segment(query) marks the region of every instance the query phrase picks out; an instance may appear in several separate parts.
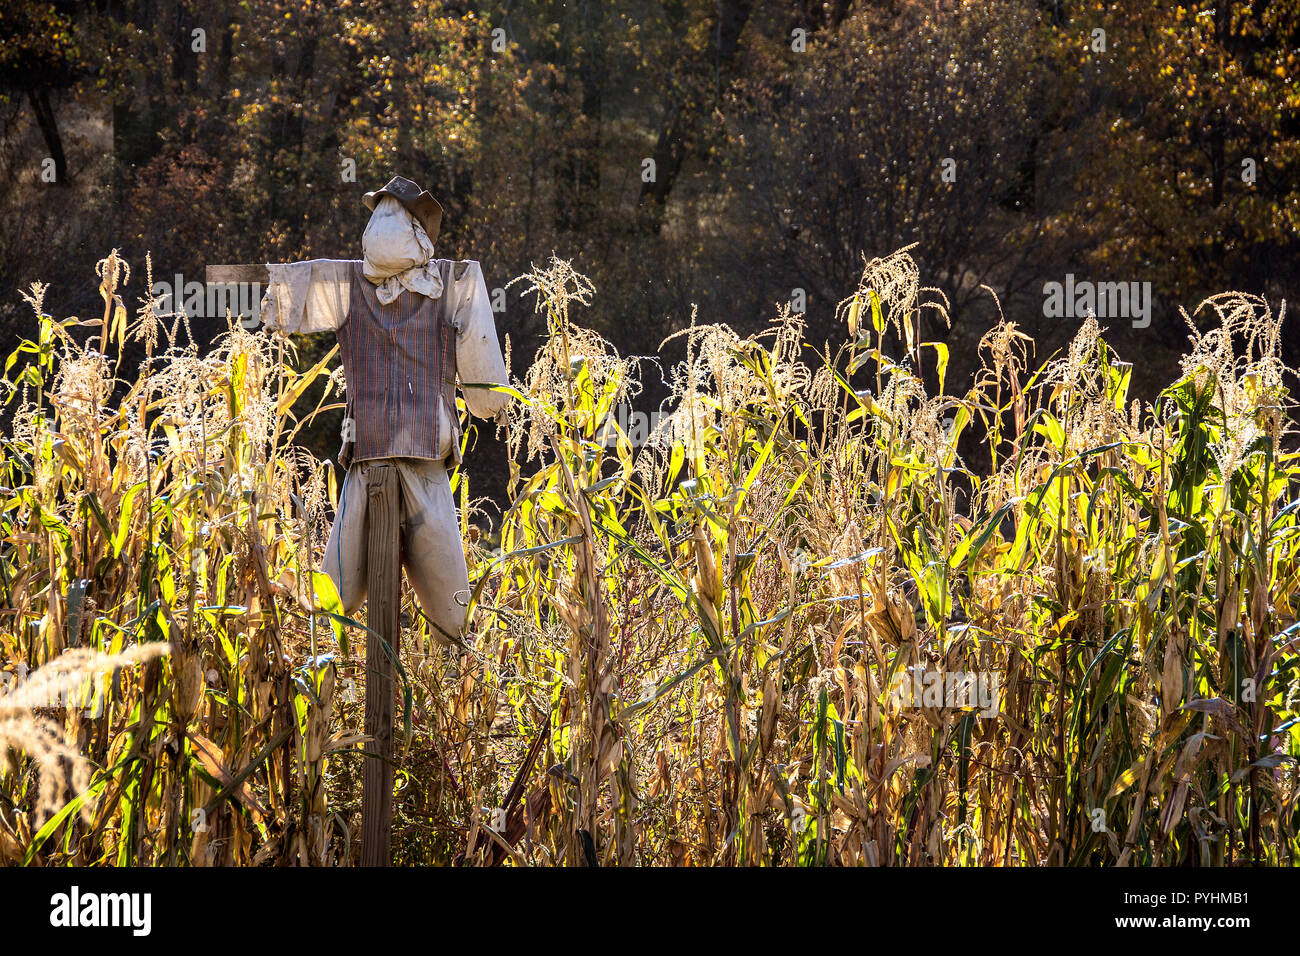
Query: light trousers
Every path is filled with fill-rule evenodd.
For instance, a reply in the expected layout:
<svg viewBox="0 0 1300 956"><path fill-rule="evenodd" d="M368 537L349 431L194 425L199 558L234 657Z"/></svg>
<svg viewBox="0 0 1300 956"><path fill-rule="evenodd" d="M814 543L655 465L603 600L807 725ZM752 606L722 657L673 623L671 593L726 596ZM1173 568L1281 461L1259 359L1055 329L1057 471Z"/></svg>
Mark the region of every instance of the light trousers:
<svg viewBox="0 0 1300 956"><path fill-rule="evenodd" d="M426 459L396 458L353 462L347 470L334 521L325 550L322 569L333 579L347 614L352 615L366 598L368 539L367 503L369 498L367 480L369 467L382 462L396 465L401 495L401 566L405 569L422 611L437 627L432 629L435 640L448 643L441 630L458 638L463 634L469 587L462 541L448 474L443 462Z"/></svg>

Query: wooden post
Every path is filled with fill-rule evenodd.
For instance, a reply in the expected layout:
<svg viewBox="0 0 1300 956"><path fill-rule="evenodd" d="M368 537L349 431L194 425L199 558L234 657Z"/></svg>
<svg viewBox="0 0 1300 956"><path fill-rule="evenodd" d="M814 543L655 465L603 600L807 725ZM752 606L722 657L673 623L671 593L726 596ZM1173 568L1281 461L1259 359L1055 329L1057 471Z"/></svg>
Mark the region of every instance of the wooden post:
<svg viewBox="0 0 1300 956"><path fill-rule="evenodd" d="M361 866L390 866L393 807L393 726L396 672L395 657L400 648L400 554L399 549L401 490L395 465L385 460L366 465L368 540L368 626L373 633L367 635L365 732L372 737L375 756L366 761L363 780ZM387 642L392 656L379 639Z"/></svg>

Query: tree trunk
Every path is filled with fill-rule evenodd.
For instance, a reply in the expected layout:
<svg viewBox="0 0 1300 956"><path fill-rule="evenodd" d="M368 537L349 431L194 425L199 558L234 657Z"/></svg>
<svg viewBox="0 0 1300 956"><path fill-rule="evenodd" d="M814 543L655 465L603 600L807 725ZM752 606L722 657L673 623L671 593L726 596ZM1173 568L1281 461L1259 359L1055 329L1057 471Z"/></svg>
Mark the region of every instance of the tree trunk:
<svg viewBox="0 0 1300 956"><path fill-rule="evenodd" d="M65 187L70 185L65 154L54 111L47 90L34 90L28 89L28 97L47 148L55 166L55 185Z"/></svg>
<svg viewBox="0 0 1300 956"><path fill-rule="evenodd" d="M713 67L714 95L710 104L705 97L678 96L669 104L652 155L655 165L655 179L642 184L637 226L645 233L658 234L662 226L668 198L710 110L720 105L724 90L730 80L731 70L743 31L752 11L752 0L725 0L719 3L717 22L714 32ZM702 104L702 108L690 109L682 99Z"/></svg>

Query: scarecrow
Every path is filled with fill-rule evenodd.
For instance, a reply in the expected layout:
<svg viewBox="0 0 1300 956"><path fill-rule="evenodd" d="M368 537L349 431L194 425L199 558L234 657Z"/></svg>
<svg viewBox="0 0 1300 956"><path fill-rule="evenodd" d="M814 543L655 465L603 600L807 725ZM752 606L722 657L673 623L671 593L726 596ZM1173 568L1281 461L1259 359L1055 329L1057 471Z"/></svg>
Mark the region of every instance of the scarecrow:
<svg viewBox="0 0 1300 956"><path fill-rule="evenodd" d="M436 199L407 178L395 177L382 189L364 194L363 203L373 212L362 238L361 260L320 259L268 265L269 285L261 310L266 325L286 333L336 332L344 366L347 400L339 462L347 471L324 557L324 571L334 580L346 612L352 614L367 596L368 485L377 467L395 467L400 489L401 563L440 643L459 642L464 630L468 577L447 467L460 462L459 420L454 397L459 382L469 413L485 419L502 415L509 397L488 387L508 382L488 294L479 262L433 258L443 212Z"/></svg>

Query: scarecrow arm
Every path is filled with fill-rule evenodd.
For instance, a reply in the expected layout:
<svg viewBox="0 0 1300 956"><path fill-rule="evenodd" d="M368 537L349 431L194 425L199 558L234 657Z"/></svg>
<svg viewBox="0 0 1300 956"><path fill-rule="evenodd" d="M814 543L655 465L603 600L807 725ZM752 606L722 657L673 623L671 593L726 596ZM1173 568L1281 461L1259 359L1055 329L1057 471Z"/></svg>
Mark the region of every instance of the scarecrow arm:
<svg viewBox="0 0 1300 956"><path fill-rule="evenodd" d="M479 262L473 260L454 263L449 303L452 308L452 321L458 332L456 347L457 370L467 408L475 417L490 418L498 415L510 401L508 395L490 390L484 386L508 384L508 376L499 342L490 298Z"/></svg>
<svg viewBox="0 0 1300 956"><path fill-rule="evenodd" d="M291 334L306 334L338 330L347 319L350 296L350 278L354 262L349 260L314 259L291 263L269 263L264 267L269 283L262 304L262 320L270 328Z"/></svg>

